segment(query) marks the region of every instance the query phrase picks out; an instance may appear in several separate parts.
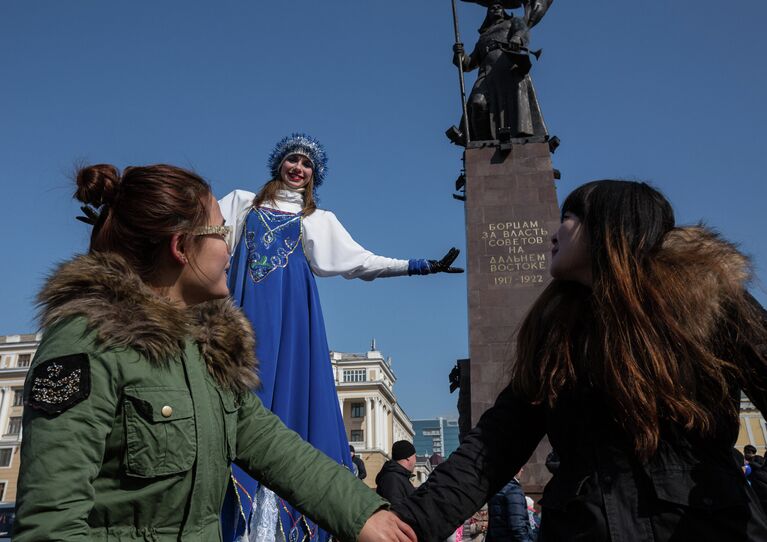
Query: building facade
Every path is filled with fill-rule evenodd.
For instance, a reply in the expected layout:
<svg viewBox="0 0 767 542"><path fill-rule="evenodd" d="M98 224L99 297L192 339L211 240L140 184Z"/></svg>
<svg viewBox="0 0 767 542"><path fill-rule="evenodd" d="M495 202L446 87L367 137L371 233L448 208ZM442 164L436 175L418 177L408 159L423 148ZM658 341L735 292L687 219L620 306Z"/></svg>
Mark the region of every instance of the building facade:
<svg viewBox="0 0 767 542"><path fill-rule="evenodd" d="M375 478L382 466L390 457L392 443L401 440L413 441L413 426L407 415L397 401L394 391L395 376L391 367L391 358L385 359L372 341L370 352L362 353L349 353L330 351L330 358L334 373L339 403L348 437L350 443L365 463L367 472L365 483L371 487L375 487Z"/></svg>
<svg viewBox="0 0 767 542"><path fill-rule="evenodd" d="M745 445L750 444L754 445L757 450L757 454L764 457L767 452L767 424L764 417L748 398L743 394L741 395L740 418L740 427L737 441L736 448L742 452Z"/></svg>
<svg viewBox="0 0 767 542"><path fill-rule="evenodd" d="M457 419L449 419L441 417L430 419L413 420L414 438L414 445L418 456L431 456L436 453L446 458L459 446L459 425Z"/></svg>
<svg viewBox="0 0 767 542"><path fill-rule="evenodd" d="M26 335L18 335L0 336L0 503L14 502L16 497L16 489L19 467L20 446L22 434L21 430L23 409L23 389L25 378L40 339L39 335L30 334Z"/></svg>

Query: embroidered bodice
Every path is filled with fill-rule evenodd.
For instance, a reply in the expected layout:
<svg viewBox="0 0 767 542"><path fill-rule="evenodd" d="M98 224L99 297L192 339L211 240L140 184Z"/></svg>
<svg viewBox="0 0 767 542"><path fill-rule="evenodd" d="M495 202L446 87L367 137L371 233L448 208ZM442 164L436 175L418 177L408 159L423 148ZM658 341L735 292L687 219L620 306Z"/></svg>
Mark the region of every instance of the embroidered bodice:
<svg viewBox="0 0 767 542"><path fill-rule="evenodd" d="M255 210L273 231L284 221L290 220L284 216L299 217L296 221L299 230L291 239L297 238L303 242L304 253L314 274L318 276L331 276L340 275L348 279L355 278L370 280L381 277L406 275L408 271L408 260L379 256L364 248L355 241L332 212L318 209L306 217L302 217L303 196L300 192L289 190L279 190L275 199ZM245 225L253 205L255 194L245 190L235 190L219 201L226 223L233 226L233 244L238 243L246 229ZM259 253L258 261L269 267L272 257L281 262L278 249L289 249L284 243L280 248L270 245L272 252ZM285 225L286 233L296 227L291 222L291 226ZM255 238L249 240L245 241L257 244ZM260 272L270 273L264 267ZM277 268L276 263L271 269Z"/></svg>

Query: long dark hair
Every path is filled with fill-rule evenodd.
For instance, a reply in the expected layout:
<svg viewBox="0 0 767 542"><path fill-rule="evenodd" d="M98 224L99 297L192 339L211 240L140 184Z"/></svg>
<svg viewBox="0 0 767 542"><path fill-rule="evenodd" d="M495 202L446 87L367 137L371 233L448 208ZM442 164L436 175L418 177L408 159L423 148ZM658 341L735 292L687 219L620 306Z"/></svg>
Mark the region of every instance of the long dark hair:
<svg viewBox="0 0 767 542"><path fill-rule="evenodd" d="M671 422L688 430L710 435L724 410L729 419L737 418L737 404L733 402L731 383L745 377L734 361L735 351L722 346L736 333L753 341L763 340L767 334L743 287L749 276L749 261L732 246L704 228L676 228L672 207L662 194L645 183L610 180L589 182L568 195L561 212L577 215L588 238L592 270L592 288L568 281L553 280L530 310L519 331L512 386L530 401L554 406L561 391L584 385L597 390L642 459L651 456L659 445L662 422ZM764 354L754 352L765 364Z"/></svg>
<svg viewBox="0 0 767 542"><path fill-rule="evenodd" d="M100 207L100 212L91 234L90 251L113 252L120 254L144 280L150 279L155 272L160 261L160 254L173 234L180 233L185 234L185 242L193 243L195 238L191 234L194 229L206 224L211 190L209 184L195 173L178 167L164 164L126 168L121 174L115 166L108 164L97 164L81 168L77 173L75 199L94 207Z"/></svg>

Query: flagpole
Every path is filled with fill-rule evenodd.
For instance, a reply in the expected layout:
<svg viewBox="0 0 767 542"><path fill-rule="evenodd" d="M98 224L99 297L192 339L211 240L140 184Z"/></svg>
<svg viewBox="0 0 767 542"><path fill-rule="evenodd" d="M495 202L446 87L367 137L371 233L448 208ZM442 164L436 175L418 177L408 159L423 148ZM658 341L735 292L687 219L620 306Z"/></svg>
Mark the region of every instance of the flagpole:
<svg viewBox="0 0 767 542"><path fill-rule="evenodd" d="M466 99L463 64L464 56L462 52L457 60L459 60L458 65L461 100L461 104L463 115L463 132L467 146L470 141L469 125L466 104ZM452 9L454 32L455 37L454 52L458 47L463 48L460 38L456 9L456 0L451 0L452 4Z"/></svg>

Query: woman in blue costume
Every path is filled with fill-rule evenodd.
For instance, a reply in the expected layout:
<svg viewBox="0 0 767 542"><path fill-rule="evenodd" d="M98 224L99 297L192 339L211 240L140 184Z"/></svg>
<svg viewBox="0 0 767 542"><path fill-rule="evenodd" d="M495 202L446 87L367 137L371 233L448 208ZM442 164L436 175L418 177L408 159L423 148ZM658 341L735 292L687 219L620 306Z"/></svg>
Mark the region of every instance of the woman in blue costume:
<svg viewBox="0 0 767 542"><path fill-rule="evenodd" d="M327 168L326 152L317 140L303 134L293 134L278 143L268 159L272 179L263 186L258 194L237 189L219 202L227 224L233 225L235 248L229 273L230 292L252 323L256 334L262 386L257 392L263 403L306 440L335 460L351 468L349 448L336 393L324 323L314 276L341 276L366 280L382 277L463 271L450 266L459 253L454 247L442 260L400 260L376 255L356 243L332 212L316 208L316 190L324 180ZM326 541L330 536L265 487L235 467L236 494L232 491L223 517L225 540L285 540L289 542Z"/></svg>

